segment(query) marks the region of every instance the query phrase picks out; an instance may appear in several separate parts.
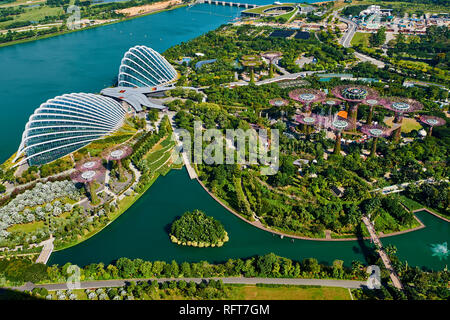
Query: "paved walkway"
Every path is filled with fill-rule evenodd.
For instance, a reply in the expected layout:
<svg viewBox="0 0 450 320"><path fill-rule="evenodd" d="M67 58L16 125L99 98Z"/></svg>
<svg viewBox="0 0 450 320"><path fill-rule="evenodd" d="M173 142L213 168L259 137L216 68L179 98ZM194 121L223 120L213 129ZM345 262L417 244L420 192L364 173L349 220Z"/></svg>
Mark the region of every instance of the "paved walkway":
<svg viewBox="0 0 450 320"><path fill-rule="evenodd" d="M46 264L54 248L53 242L54 240L53 236L51 235L49 239L45 241L42 242L43 248L39 256L36 261L36 263L41 263Z"/></svg>
<svg viewBox="0 0 450 320"><path fill-rule="evenodd" d="M320 279L309 279L287 278L256 278L234 277L225 277L221 278L154 278L136 279L114 280L85 281L80 283L79 289L93 289L109 287L121 287L132 281L151 281L155 280L160 282L185 280L187 282L193 281L197 283L207 280L222 280L224 284L245 284L249 285L264 284L294 285L317 286L352 288L350 289L362 288L366 286L366 281L342 280ZM31 290L35 288L45 288L50 291L63 290L69 289L65 283L37 285L30 283L28 283L20 287L13 288L13 289L22 291L27 290Z"/></svg>
<svg viewBox="0 0 450 320"><path fill-rule="evenodd" d="M377 251L381 258L386 268L389 272L390 277L394 286L398 289L403 290L403 287L398 276L395 271L389 258L385 251L381 242L376 234L374 226L366 216L365 216L361 218L363 222L366 226L370 234L372 240L378 248Z"/></svg>
<svg viewBox="0 0 450 320"><path fill-rule="evenodd" d="M183 149L181 153L182 158L188 172L190 179L196 179L198 178L197 174L190 161L188 158L187 154L184 149ZM175 114L174 112L169 112L168 116L173 129L174 129L174 134L176 139L176 143L178 147L182 148L182 143L180 140L180 135L175 132L176 126L174 122L174 118Z"/></svg>

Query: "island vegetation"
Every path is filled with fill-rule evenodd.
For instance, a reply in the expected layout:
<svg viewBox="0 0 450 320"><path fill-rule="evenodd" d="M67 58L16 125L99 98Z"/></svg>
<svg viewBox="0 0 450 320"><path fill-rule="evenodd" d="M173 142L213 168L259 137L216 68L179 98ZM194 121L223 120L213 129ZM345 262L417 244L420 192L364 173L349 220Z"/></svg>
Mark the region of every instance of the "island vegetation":
<svg viewBox="0 0 450 320"><path fill-rule="evenodd" d="M219 221L212 217L208 216L203 212L199 210L195 210L186 212L179 218L172 223L171 228L170 237L171 241L177 244L198 247L220 247L229 240L228 234L223 226Z"/></svg>

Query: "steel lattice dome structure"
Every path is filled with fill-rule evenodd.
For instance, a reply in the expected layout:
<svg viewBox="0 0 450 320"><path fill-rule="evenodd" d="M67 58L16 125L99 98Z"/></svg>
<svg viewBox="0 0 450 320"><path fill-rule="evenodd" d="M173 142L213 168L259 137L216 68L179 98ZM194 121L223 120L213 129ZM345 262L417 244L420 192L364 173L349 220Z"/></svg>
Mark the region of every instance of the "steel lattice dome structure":
<svg viewBox="0 0 450 320"><path fill-rule="evenodd" d="M14 160L15 163L22 155L24 156L15 166L26 162L30 165L39 165L47 163L66 155L79 149L93 141L113 132L122 126L126 113L121 104L110 98L99 95L87 93L71 93L53 98L40 105L30 117L23 133L22 140Z"/></svg>
<svg viewBox="0 0 450 320"><path fill-rule="evenodd" d="M159 85L164 85L176 79L178 74L175 70L164 57L154 50L145 46L136 46L129 49L125 54L123 58L119 69L118 82L118 87L153 87Z"/></svg>

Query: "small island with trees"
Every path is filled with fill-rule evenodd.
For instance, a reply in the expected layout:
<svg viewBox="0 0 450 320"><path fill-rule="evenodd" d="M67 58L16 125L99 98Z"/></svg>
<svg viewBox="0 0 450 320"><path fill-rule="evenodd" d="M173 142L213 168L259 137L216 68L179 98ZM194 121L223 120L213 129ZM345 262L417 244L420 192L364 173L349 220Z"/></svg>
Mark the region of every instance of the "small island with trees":
<svg viewBox="0 0 450 320"><path fill-rule="evenodd" d="M170 237L171 241L177 244L198 247L220 247L229 240L228 235L223 226L220 222L212 217L208 216L203 212L199 210L194 210L191 212L186 212L178 219L173 222L171 226Z"/></svg>

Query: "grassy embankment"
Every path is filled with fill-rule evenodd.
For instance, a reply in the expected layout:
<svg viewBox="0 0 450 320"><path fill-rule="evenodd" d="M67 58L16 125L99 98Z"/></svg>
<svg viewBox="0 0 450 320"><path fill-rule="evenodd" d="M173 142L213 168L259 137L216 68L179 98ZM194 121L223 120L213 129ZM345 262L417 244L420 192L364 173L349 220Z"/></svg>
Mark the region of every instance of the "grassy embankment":
<svg viewBox="0 0 450 320"><path fill-rule="evenodd" d="M226 300L352 300L348 289L344 288L311 286L286 286L282 285L272 286L248 285L231 285L225 284L224 288L227 293ZM164 293L164 300L189 300L193 298L184 296L178 289L167 289L163 290L158 290L159 294ZM71 291L77 296L77 300L88 300L85 290L79 289ZM142 300L154 299L161 300L163 299L153 296L149 298L145 293ZM56 299L56 292L51 292L52 296ZM98 298L94 298L94 300L98 300Z"/></svg>

